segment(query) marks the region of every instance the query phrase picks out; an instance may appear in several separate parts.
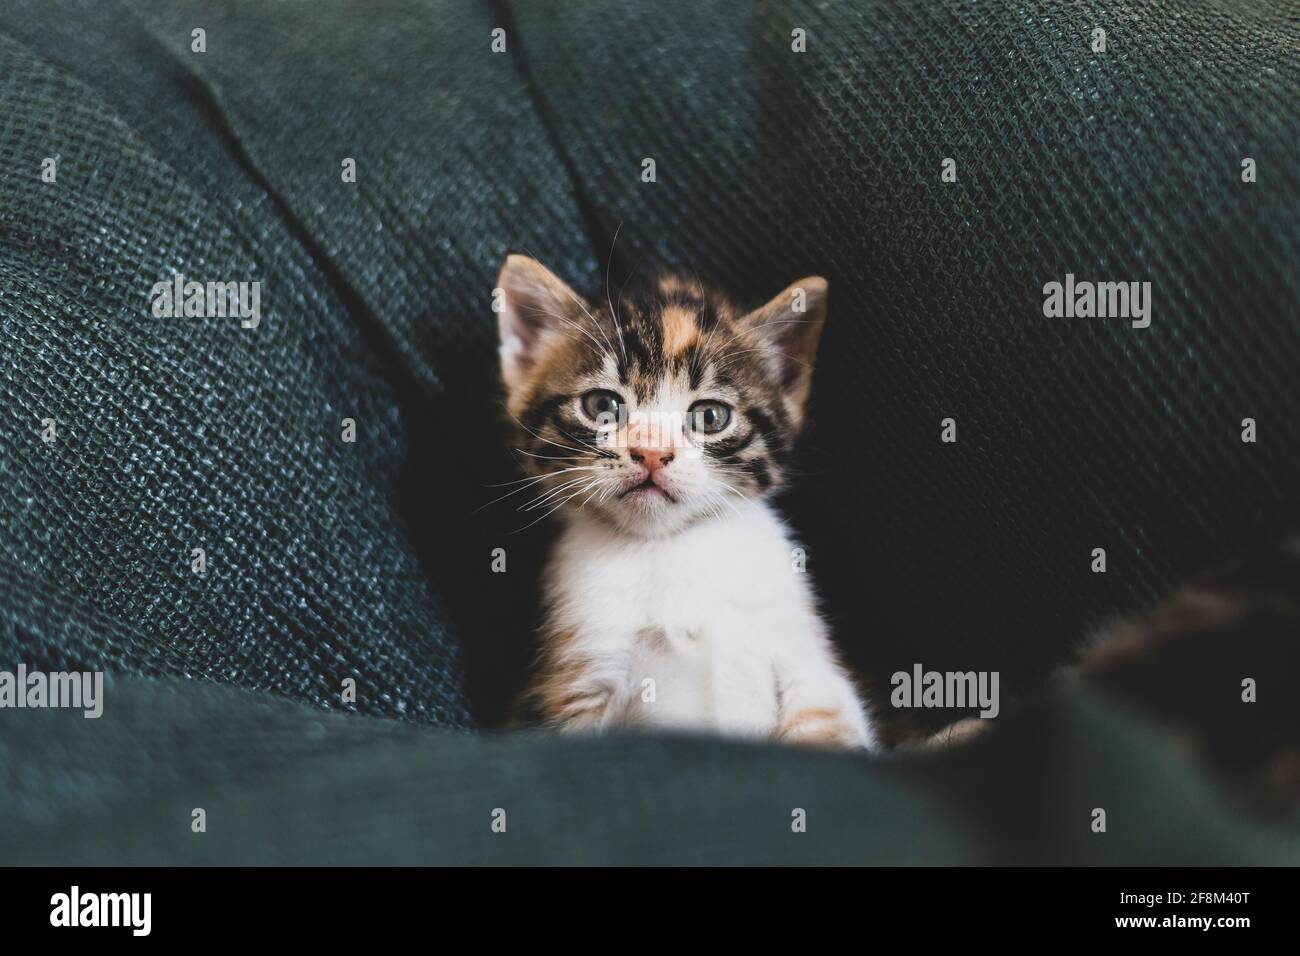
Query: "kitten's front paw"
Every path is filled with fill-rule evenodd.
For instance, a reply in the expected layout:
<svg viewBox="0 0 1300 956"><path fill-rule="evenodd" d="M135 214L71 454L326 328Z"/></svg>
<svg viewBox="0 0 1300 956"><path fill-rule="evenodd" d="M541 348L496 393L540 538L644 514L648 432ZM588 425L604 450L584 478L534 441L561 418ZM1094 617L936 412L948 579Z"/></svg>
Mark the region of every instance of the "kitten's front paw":
<svg viewBox="0 0 1300 956"><path fill-rule="evenodd" d="M553 729L562 732L590 733L606 730L613 717L612 708L614 696L607 687L592 683L558 688L544 697L540 710L543 723Z"/></svg>
<svg viewBox="0 0 1300 956"><path fill-rule="evenodd" d="M864 750L870 749L871 742L867 733L852 716L839 708L804 708L793 712L781 722L775 737L783 742L801 746L835 749Z"/></svg>

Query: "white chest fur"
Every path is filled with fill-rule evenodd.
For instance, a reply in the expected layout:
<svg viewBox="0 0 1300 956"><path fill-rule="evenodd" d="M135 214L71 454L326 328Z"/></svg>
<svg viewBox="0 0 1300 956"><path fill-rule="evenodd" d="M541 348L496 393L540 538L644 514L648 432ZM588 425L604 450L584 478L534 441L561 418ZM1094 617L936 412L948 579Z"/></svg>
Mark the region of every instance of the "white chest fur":
<svg viewBox="0 0 1300 956"><path fill-rule="evenodd" d="M569 635L566 653L586 663L589 678L609 697L602 725L640 724L718 732L749 737L776 736L783 720L797 707L842 710L860 745L869 745L873 738L856 693L836 664L808 582L783 522L762 502L744 502L736 509L664 538L636 539L595 519L573 515L556 547L547 573L548 630Z"/></svg>

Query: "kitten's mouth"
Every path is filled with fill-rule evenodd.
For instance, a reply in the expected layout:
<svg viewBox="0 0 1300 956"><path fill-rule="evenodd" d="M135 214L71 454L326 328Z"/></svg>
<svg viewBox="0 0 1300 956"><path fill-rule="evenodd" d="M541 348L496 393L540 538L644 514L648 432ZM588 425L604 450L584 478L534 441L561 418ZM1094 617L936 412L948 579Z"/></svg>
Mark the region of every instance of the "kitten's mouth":
<svg viewBox="0 0 1300 956"><path fill-rule="evenodd" d="M630 498L646 500L657 498L662 498L671 502L675 502L675 498L659 485L654 483L648 476L646 480L620 493L619 498Z"/></svg>

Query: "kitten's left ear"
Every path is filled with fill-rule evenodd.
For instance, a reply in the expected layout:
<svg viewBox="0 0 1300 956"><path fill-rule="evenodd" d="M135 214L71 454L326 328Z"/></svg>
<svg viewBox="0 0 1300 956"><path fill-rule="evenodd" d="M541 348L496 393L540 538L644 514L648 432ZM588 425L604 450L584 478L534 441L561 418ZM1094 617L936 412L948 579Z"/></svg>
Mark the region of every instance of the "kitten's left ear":
<svg viewBox="0 0 1300 956"><path fill-rule="evenodd" d="M828 282L822 277L810 276L795 282L763 306L739 320L751 339L756 339L766 354L770 372L781 390L783 400L794 422L801 422L811 385L812 372L818 343L827 313Z"/></svg>

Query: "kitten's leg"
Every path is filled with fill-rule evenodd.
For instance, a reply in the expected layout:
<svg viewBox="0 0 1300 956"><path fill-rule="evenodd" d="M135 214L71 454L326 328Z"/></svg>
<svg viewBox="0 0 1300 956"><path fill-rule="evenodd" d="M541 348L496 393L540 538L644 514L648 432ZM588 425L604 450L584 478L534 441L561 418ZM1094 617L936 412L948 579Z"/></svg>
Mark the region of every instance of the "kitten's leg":
<svg viewBox="0 0 1300 956"><path fill-rule="evenodd" d="M596 680L590 669L574 663L545 667L538 675L527 693L529 704L542 722L561 730L599 730L605 725L613 695L612 690L607 682Z"/></svg>
<svg viewBox="0 0 1300 956"><path fill-rule="evenodd" d="M782 741L801 745L843 749L874 750L877 742L857 692L846 676L835 667L807 668L776 673L779 708L775 737Z"/></svg>
<svg viewBox="0 0 1300 956"><path fill-rule="evenodd" d="M626 685L626 665L610 655L597 655L581 641L579 633L573 629L558 628L543 631L540 659L536 673L523 699L524 709L542 723L560 730L601 730L609 724L618 690Z"/></svg>

